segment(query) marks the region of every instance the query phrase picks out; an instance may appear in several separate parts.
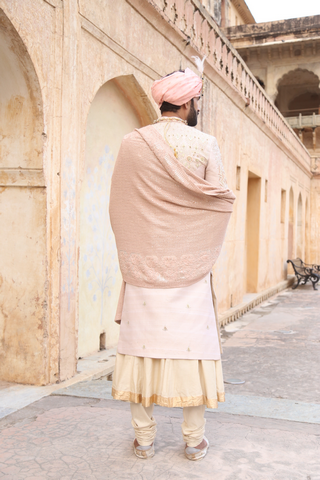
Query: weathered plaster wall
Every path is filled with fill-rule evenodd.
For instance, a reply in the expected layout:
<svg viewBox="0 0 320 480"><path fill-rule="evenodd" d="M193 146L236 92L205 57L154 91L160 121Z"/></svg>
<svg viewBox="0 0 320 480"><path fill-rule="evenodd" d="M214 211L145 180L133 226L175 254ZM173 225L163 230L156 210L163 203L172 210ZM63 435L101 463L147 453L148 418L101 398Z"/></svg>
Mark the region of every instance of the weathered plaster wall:
<svg viewBox="0 0 320 480"><path fill-rule="evenodd" d="M42 188L12 187L0 187L1 214L0 219L1 243L0 278L0 378L9 381L24 383L34 383L43 384L47 382L46 373L48 325L47 306L46 253L45 238L46 234L46 190Z"/></svg>
<svg viewBox="0 0 320 480"><path fill-rule="evenodd" d="M25 383L47 383L48 353L48 294L46 242L46 193L42 168L43 162L44 139L42 135L44 128L42 94L34 65L20 36L4 12L0 9L0 186L0 277L0 379Z"/></svg>

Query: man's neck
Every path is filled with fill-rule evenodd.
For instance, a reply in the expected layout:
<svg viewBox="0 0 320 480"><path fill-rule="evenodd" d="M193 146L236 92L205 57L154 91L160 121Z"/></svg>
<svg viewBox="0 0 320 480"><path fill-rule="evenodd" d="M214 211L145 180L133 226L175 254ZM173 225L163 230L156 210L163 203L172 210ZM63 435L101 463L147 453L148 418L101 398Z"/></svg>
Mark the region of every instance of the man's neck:
<svg viewBox="0 0 320 480"><path fill-rule="evenodd" d="M187 119L183 117L180 113L181 112L164 112L162 115L162 117L173 117L180 118L180 119L185 121Z"/></svg>

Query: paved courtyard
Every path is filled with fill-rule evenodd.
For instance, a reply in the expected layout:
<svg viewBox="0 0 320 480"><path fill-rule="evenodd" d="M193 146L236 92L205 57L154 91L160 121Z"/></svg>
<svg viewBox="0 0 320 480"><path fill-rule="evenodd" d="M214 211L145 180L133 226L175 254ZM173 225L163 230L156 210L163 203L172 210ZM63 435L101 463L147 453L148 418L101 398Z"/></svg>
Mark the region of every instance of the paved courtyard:
<svg viewBox="0 0 320 480"><path fill-rule="evenodd" d="M184 458L181 434L182 410L156 407L154 414L158 422L155 458L145 461L137 459L132 450L133 436L128 405L111 399L111 383L105 377L72 385L7 416L0 421L0 478L7 480L42 480L46 479L73 480L128 480L171 480L178 479L247 480L320 480L320 293L307 286L294 291L290 289L267 301L224 329L223 334L224 353L223 362L225 381L244 380L242 385L226 384L226 402L220 405L218 411L207 410L207 436L211 445L207 457L199 462L191 462Z"/></svg>

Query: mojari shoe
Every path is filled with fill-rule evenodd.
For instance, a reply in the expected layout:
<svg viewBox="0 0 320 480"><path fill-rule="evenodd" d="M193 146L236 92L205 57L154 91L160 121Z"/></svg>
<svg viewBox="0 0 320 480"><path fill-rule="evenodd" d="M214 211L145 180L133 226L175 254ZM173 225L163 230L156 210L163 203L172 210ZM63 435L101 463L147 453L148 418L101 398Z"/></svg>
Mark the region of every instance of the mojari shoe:
<svg viewBox="0 0 320 480"><path fill-rule="evenodd" d="M147 446L140 446L138 443L136 439L135 440L133 444L135 454L138 458L145 459L153 457L155 453L154 447L154 443L151 444L153 445ZM136 444L137 442L137 446Z"/></svg>
<svg viewBox="0 0 320 480"><path fill-rule="evenodd" d="M189 460L196 461L201 459L204 458L207 453L209 446L209 442L206 437L202 438L206 441L206 446L202 449L186 446L185 449L185 455Z"/></svg>

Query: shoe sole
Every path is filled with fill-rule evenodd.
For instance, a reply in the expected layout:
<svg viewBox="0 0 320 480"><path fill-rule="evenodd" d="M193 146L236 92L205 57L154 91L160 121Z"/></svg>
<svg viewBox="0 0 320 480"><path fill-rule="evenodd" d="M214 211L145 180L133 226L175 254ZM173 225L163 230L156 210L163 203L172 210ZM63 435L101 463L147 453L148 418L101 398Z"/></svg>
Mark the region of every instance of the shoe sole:
<svg viewBox="0 0 320 480"><path fill-rule="evenodd" d="M146 459L154 457L155 452L153 444L152 447L150 449L146 450L138 450L134 445L134 452L137 457L141 459Z"/></svg>
<svg viewBox="0 0 320 480"><path fill-rule="evenodd" d="M200 460L205 457L209 448L209 443L207 439L206 438L207 443L207 447L206 447L198 452L197 453L189 454L185 452L185 454L186 458L192 461L195 461Z"/></svg>

